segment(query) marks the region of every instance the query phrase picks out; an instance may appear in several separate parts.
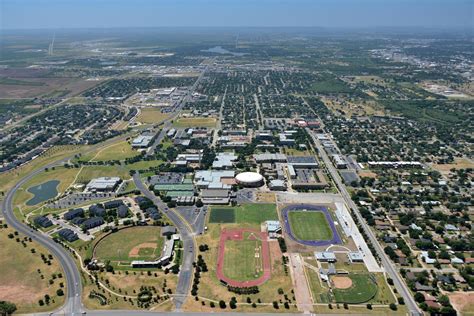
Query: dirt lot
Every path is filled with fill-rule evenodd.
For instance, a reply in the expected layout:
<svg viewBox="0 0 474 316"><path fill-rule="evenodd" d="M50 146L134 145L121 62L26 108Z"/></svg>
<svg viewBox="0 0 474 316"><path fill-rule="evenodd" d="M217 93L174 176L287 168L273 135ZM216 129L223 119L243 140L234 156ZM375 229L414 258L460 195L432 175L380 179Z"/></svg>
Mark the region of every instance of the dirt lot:
<svg viewBox="0 0 474 316"><path fill-rule="evenodd" d="M474 162L468 159L462 158L455 158L454 163L450 164L433 164L432 167L442 173L447 174L452 169L461 169L474 168Z"/></svg>
<svg viewBox="0 0 474 316"><path fill-rule="evenodd" d="M450 294L449 297L451 303L456 310L463 316L474 315L474 293L457 292L457 293Z"/></svg>
<svg viewBox="0 0 474 316"><path fill-rule="evenodd" d="M360 177L375 178L377 177L377 174L373 172L369 171L359 171L358 174Z"/></svg>
<svg viewBox="0 0 474 316"><path fill-rule="evenodd" d="M268 203L275 203L275 193L271 192L257 192L256 196L256 200L259 202Z"/></svg>

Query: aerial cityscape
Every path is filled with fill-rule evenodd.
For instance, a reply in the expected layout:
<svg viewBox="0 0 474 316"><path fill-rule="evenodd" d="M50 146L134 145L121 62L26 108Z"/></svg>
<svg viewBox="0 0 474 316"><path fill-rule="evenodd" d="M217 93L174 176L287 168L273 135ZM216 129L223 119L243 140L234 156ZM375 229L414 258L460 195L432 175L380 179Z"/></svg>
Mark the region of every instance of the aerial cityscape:
<svg viewBox="0 0 474 316"><path fill-rule="evenodd" d="M474 115L473 18L463 27L414 27L399 16L401 23L387 27L316 27L319 23L272 27L236 25L229 16L229 24L189 27L143 25L97 27L94 15L82 25L35 25L26 19L35 5L29 0L22 9L9 0L1 10L6 22L0 29L0 315L170 315L249 314L318 315L474 315L473 160ZM274 3L276 16L286 3L270 0L265 5ZM25 21L15 17L25 9Z"/></svg>

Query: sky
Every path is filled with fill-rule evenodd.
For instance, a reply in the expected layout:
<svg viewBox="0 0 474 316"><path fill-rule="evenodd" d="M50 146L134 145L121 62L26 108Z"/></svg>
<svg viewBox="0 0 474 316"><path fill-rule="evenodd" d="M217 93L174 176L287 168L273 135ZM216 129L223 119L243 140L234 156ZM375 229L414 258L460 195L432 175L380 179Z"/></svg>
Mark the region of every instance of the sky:
<svg viewBox="0 0 474 316"><path fill-rule="evenodd" d="M473 30L474 26L474 0L0 0L0 29L73 28L145 27L171 27L186 26L215 27L254 26L263 27L274 26L337 27L363 28L370 27L428 27L443 28L460 27Z"/></svg>

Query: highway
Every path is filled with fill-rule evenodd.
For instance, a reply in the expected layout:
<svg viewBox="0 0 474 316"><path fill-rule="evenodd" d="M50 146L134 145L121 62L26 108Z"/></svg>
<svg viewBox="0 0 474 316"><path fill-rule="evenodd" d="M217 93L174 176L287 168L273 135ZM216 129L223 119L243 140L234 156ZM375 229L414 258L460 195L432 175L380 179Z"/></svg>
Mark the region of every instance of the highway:
<svg viewBox="0 0 474 316"><path fill-rule="evenodd" d="M173 222L180 234L183 242L183 252L182 265L180 269L177 287L175 294L178 294L174 298L175 306L178 311L184 303L190 289L193 276L193 262L195 261L196 251L196 247L194 238L194 234L189 224L174 210L170 209L158 198L150 191L148 189L142 181L138 172L133 175L134 182L138 190L145 196L154 202L157 208L161 211Z"/></svg>
<svg viewBox="0 0 474 316"><path fill-rule="evenodd" d="M419 309L415 301L406 285L399 274L398 274L396 266L392 263L383 250L376 237L362 216L357 206L353 201L336 169L313 131L307 128L307 132L312 138L319 152L340 193L351 210L358 220L381 260L382 265L388 275L393 281L396 288L403 298L406 305L411 315L423 315Z"/></svg>

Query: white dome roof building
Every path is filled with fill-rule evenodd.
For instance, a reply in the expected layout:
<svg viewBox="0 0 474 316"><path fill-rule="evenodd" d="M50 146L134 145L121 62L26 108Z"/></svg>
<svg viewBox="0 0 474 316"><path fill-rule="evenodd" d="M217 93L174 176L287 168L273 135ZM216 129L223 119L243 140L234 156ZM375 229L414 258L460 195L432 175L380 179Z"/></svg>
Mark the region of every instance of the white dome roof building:
<svg viewBox="0 0 474 316"><path fill-rule="evenodd" d="M240 185L247 187L258 187L262 186L264 182L263 177L261 174L254 172L242 172L244 173L239 173L235 178L237 183Z"/></svg>

